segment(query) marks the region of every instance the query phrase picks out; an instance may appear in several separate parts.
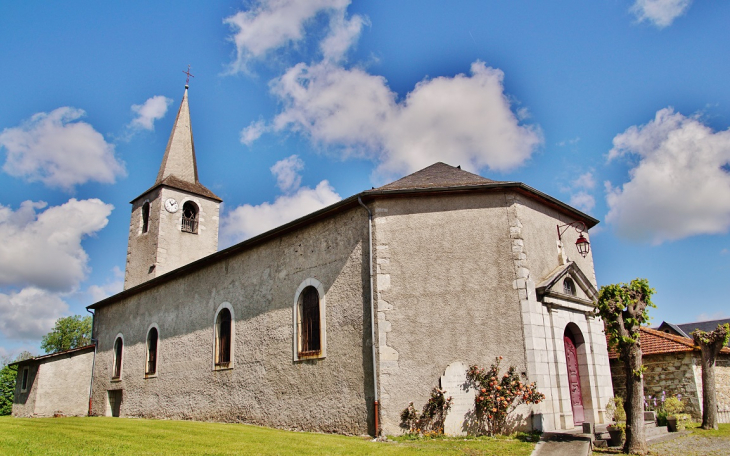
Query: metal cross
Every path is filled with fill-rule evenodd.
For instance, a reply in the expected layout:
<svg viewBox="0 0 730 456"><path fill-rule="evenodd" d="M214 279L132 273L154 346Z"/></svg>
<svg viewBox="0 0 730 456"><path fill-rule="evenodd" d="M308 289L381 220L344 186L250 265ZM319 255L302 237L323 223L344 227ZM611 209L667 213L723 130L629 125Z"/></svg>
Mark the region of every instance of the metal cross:
<svg viewBox="0 0 730 456"><path fill-rule="evenodd" d="M187 75L186 82L186 87L189 83L189 79L190 77L194 77L195 76L191 74L189 70L191 65L189 63L187 71L181 71Z"/></svg>

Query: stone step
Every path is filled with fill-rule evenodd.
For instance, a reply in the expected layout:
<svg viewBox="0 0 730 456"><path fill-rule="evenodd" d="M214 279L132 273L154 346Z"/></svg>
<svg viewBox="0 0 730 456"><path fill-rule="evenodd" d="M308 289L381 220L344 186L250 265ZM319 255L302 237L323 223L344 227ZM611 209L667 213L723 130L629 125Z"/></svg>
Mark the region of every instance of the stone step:
<svg viewBox="0 0 730 456"><path fill-rule="evenodd" d="M667 426L659 426L651 428L646 428L645 431L645 435L647 439L647 440L658 437L663 435L668 434L668 430Z"/></svg>

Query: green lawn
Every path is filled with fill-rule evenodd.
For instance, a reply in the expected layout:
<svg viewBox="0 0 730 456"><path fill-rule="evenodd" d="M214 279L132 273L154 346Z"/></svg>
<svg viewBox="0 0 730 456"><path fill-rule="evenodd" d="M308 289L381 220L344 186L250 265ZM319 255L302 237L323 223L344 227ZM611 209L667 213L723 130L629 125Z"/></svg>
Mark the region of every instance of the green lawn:
<svg viewBox="0 0 730 456"><path fill-rule="evenodd" d="M439 439L412 441L400 439L396 442L373 442L367 438L312 433L292 432L239 424L92 417L88 418L38 418L28 419L0 417L0 455L221 455L382 455L482 455L529 456L535 444L507 438L451 439Z"/></svg>

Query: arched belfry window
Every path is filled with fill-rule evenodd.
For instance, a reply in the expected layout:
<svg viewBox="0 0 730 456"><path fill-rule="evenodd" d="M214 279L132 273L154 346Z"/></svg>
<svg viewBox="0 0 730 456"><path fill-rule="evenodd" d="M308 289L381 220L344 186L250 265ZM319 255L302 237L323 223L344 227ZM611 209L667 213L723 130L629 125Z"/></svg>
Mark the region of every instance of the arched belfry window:
<svg viewBox="0 0 730 456"><path fill-rule="evenodd" d="M575 296L576 294L576 289L574 281L569 277L564 279L563 284L563 292L568 295Z"/></svg>
<svg viewBox="0 0 730 456"><path fill-rule="evenodd" d="M325 292L323 285L317 280L313 278L308 278L301 283L296 292L293 311L294 336L293 345L293 361L326 357L326 315Z"/></svg>
<svg viewBox="0 0 730 456"><path fill-rule="evenodd" d="M147 233L149 228L149 224L150 206L149 202L145 202L142 207L142 233Z"/></svg>
<svg viewBox="0 0 730 456"><path fill-rule="evenodd" d="M113 364L112 379L117 380L121 378L123 355L123 339L120 334L116 339L114 345L113 360Z"/></svg>
<svg viewBox="0 0 730 456"><path fill-rule="evenodd" d="M153 326L148 332L147 341L147 350L146 363L145 376L152 376L156 375L157 371L158 348L158 344L159 334L157 328Z"/></svg>
<svg viewBox="0 0 730 456"><path fill-rule="evenodd" d="M218 312L215 323L215 368L227 368L232 367L231 361L232 357L233 331L233 324L231 311L225 307Z"/></svg>
<svg viewBox="0 0 730 456"><path fill-rule="evenodd" d="M198 215L199 211L197 205L191 201L188 201L183 204L182 219L182 223L181 228L183 232L187 232L197 234L198 228Z"/></svg>

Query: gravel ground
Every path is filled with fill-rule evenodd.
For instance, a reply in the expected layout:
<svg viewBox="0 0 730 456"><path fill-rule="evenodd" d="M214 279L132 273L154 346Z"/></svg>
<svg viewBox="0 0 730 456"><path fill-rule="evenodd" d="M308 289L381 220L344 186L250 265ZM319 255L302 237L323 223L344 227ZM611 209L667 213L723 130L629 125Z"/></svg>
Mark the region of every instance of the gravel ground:
<svg viewBox="0 0 730 456"><path fill-rule="evenodd" d="M649 450L652 455L661 456L726 456L730 455L730 438L724 437L711 437L694 434L680 437L668 441L650 445Z"/></svg>

